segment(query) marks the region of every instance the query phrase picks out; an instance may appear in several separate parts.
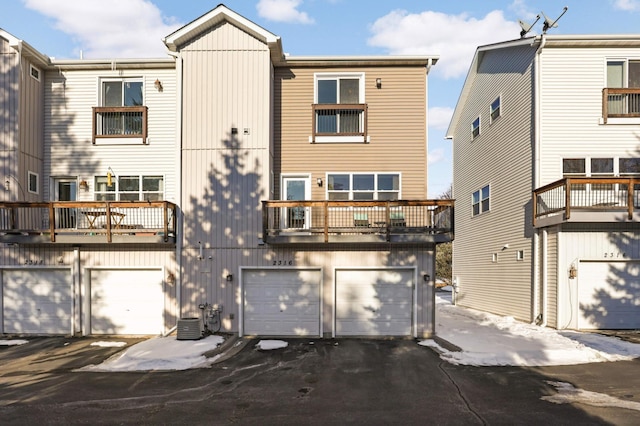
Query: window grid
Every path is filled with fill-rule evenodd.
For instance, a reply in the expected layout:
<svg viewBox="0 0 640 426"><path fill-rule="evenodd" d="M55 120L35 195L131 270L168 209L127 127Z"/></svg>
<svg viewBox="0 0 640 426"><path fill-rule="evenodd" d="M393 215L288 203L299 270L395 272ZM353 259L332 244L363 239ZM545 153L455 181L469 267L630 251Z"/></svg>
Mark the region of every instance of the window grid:
<svg viewBox="0 0 640 426"><path fill-rule="evenodd" d="M400 199L400 173L329 173L327 176L327 199L332 201L339 200L396 200Z"/></svg>

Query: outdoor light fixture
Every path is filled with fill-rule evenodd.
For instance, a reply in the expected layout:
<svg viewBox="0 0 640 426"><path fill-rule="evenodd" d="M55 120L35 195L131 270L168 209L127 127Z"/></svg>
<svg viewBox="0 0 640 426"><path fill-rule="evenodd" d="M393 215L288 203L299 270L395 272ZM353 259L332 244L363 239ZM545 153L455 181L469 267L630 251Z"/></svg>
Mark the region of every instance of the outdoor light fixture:
<svg viewBox="0 0 640 426"><path fill-rule="evenodd" d="M79 184L80 188L85 189L83 190L88 190L89 188L88 182L87 181L83 179L84 180L81 180Z"/></svg>
<svg viewBox="0 0 640 426"><path fill-rule="evenodd" d="M164 91L163 90L163 86L160 80L158 79L156 79L154 83L155 88L160 92Z"/></svg>
<svg viewBox="0 0 640 426"><path fill-rule="evenodd" d="M323 183L322 178L317 178L317 185L320 187L322 187Z"/></svg>
<svg viewBox="0 0 640 426"><path fill-rule="evenodd" d="M232 274L228 274L226 277L226 280L229 281L233 281L233 276Z"/></svg>
<svg viewBox="0 0 640 426"><path fill-rule="evenodd" d="M423 278L425 282L428 282L430 279L430 275L428 274L424 274Z"/></svg>
<svg viewBox="0 0 640 426"><path fill-rule="evenodd" d="M570 268L569 269L569 278L571 279L575 279L577 276L577 269L575 265L576 264L571 264Z"/></svg>
<svg viewBox="0 0 640 426"><path fill-rule="evenodd" d="M380 78L376 78L376 86L379 90L381 88L382 84L382 79Z"/></svg>

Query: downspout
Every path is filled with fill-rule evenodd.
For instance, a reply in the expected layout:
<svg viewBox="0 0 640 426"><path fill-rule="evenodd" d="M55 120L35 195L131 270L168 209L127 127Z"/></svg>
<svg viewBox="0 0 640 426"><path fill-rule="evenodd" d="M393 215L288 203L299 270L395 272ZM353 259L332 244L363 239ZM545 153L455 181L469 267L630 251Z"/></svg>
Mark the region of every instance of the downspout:
<svg viewBox="0 0 640 426"><path fill-rule="evenodd" d="M532 190L540 186L540 153L541 149L540 144L541 137L540 132L540 83L541 79L540 70L540 55L546 43L546 38L544 34L539 37L539 43L534 59L534 85L533 89L534 113L534 148L533 175L532 180L533 186ZM546 299L547 288L546 265L546 259L542 259L544 272L537 274L540 270L540 238L538 233L534 228L533 255L533 286L534 296L532 301L533 305L533 319L536 324L538 316L542 314L542 323L546 324L546 310L544 307ZM543 307L541 311L538 299L540 293L541 281L542 277L542 289ZM546 253L546 230L543 234L543 254ZM532 45L535 43L538 38L534 38Z"/></svg>
<svg viewBox="0 0 640 426"><path fill-rule="evenodd" d="M178 319L182 317L182 281L183 277L182 272L183 231L182 200L182 149L183 103L183 64L181 54L168 51L169 55L175 58L176 62L176 108L177 112L176 123L176 152L175 157L177 162L176 169L176 201L177 205L176 218L176 249L175 256L178 270L176 274L176 293L177 315Z"/></svg>

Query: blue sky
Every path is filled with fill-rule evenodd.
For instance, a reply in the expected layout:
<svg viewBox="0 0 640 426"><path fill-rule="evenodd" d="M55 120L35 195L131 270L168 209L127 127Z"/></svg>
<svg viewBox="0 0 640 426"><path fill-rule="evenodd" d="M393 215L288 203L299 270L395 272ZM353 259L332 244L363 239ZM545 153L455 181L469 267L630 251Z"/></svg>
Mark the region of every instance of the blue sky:
<svg viewBox="0 0 640 426"><path fill-rule="evenodd" d="M451 143L443 138L476 46L519 38L519 19L532 24L542 11L552 20L558 17L566 5L569 9L548 34L640 34L640 0L392 0L226 0L225 5L282 38L284 51L293 55L347 55L424 54L441 56L429 76L429 197L436 198L450 186L452 173ZM165 49L161 39L176 29L213 9L221 1L191 0L1 0L0 28L25 41L43 53L58 58L90 58L141 57L165 57ZM540 34L544 17L533 28L530 34Z"/></svg>

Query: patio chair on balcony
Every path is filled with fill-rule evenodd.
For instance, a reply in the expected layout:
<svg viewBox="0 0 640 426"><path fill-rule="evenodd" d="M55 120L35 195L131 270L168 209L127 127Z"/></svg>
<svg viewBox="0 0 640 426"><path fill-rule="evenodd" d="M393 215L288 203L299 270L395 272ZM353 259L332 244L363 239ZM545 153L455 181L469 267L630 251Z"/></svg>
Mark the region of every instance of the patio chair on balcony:
<svg viewBox="0 0 640 426"><path fill-rule="evenodd" d="M391 212L390 215L390 226L393 227L406 227L406 222L405 217L403 212Z"/></svg>
<svg viewBox="0 0 640 426"><path fill-rule="evenodd" d="M370 225L368 218L368 215L365 213L354 213L354 226L357 227L369 227Z"/></svg>

